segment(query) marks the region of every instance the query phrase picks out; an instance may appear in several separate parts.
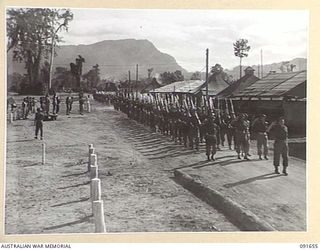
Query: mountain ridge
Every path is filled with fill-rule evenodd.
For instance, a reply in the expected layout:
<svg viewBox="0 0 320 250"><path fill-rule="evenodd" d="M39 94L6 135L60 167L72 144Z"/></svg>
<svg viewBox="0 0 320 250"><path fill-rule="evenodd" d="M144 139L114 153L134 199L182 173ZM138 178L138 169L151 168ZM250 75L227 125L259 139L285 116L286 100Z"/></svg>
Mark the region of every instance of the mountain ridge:
<svg viewBox="0 0 320 250"><path fill-rule="evenodd" d="M56 54L53 66L55 72L55 67L64 67L70 70L70 63L74 63L76 58L80 55L85 58L85 61L82 72L85 73L89 71L94 65L99 64L101 79L115 78L116 79L127 79L129 69L131 72L131 79L135 78L136 64L139 65L138 79L148 77L148 68L153 68L153 74L159 74L165 71L171 71L181 70L183 74L188 72L178 64L175 58L168 54L162 52L155 47L153 43L146 39L122 39L120 40L104 40L92 44L62 45L56 48ZM12 56L9 51L8 58L8 74L15 72L23 74L25 72L24 65L9 60Z"/></svg>

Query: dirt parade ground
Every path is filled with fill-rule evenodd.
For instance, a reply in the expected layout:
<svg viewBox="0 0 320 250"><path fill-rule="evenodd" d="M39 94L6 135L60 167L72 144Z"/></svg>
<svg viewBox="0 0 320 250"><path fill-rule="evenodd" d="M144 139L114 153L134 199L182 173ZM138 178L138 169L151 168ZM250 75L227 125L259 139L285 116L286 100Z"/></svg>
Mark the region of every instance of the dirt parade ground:
<svg viewBox="0 0 320 250"><path fill-rule="evenodd" d="M104 104L92 100L92 111L83 115L78 114L78 107L75 102L73 113L69 116L65 115L64 102L57 120L44 122L44 139L46 150L46 163L42 165L42 141L34 138L34 128L33 116L26 120L19 120L7 125L5 227L5 234L45 234L68 233L91 233L95 232L90 197L90 177L87 171L88 157L88 144L93 144L98 158L98 162L106 227L106 232L198 232L241 231L243 226L231 222L235 218L223 212L223 207L213 207L174 178L176 169L231 201L244 211L252 214L261 221L280 231L303 231L307 230L306 219L306 161L291 157L288 170L289 176L273 174L272 153L269 160L258 160L252 141L251 161L238 160L235 152L224 147L217 153L215 162L206 160L204 143L198 152L173 143L167 136L152 132L146 127L130 119L124 114Z"/></svg>

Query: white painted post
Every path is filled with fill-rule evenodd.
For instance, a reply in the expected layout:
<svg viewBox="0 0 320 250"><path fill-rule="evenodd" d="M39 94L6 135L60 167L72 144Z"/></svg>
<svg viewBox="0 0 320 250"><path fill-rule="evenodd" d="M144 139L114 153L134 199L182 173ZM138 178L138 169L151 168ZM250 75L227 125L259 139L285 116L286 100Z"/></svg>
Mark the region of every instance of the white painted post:
<svg viewBox="0 0 320 250"><path fill-rule="evenodd" d="M103 201L101 200L96 200L98 201L93 201L93 213L95 225L95 232L98 233L105 233L106 231L104 216L104 210Z"/></svg>
<svg viewBox="0 0 320 250"><path fill-rule="evenodd" d="M90 171L91 163L91 155L94 154L94 150L95 151L93 147L93 145L90 149L89 147L89 154L88 167L88 171ZM92 145L91 143L90 145Z"/></svg>
<svg viewBox="0 0 320 250"><path fill-rule="evenodd" d="M46 161L45 156L45 144L43 141L42 146L42 165L46 164L45 163L45 159Z"/></svg>
<svg viewBox="0 0 320 250"><path fill-rule="evenodd" d="M98 178L98 165L91 165L90 170L90 179Z"/></svg>
<svg viewBox="0 0 320 250"><path fill-rule="evenodd" d="M91 180L91 198L92 202L98 200L102 199L101 198L101 183L100 179L96 178L95 178Z"/></svg>
<svg viewBox="0 0 320 250"><path fill-rule="evenodd" d="M97 155L93 153L93 154L90 155L90 167L96 165L97 165Z"/></svg>

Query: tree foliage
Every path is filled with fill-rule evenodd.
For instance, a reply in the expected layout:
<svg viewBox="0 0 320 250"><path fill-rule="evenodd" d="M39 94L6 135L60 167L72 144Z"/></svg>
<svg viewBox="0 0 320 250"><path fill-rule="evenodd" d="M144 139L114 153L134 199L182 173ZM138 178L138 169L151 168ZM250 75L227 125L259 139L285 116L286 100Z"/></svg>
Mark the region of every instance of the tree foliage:
<svg viewBox="0 0 320 250"><path fill-rule="evenodd" d="M76 84L77 88L80 88L80 81L82 74L82 66L84 62L85 64L85 59L80 55L77 56L79 57L75 59L76 63L70 63L70 71L74 79L76 79Z"/></svg>
<svg viewBox="0 0 320 250"><path fill-rule="evenodd" d="M197 71L193 73L190 79L193 80L201 80L201 72L199 71Z"/></svg>
<svg viewBox="0 0 320 250"><path fill-rule="evenodd" d="M183 76L181 71L179 70L174 71L176 72L164 72L160 74L160 76L162 83L166 85L169 84L174 83L172 82L182 81L184 80L184 76Z"/></svg>
<svg viewBox="0 0 320 250"><path fill-rule="evenodd" d="M92 69L87 72L87 73L83 75L83 78L87 80L88 84L88 86L91 90L97 86L100 81L100 71L99 66L97 63L96 65L92 67Z"/></svg>
<svg viewBox="0 0 320 250"><path fill-rule="evenodd" d="M7 10L7 36L8 42L6 51L13 50L13 59L20 62L24 62L27 70L28 82L32 87L39 84L39 78L40 74L41 62L44 59L48 59L53 39L57 43L61 42L61 37L55 32L58 26L62 26L66 31L68 28L68 23L73 19L73 15L70 10L64 9L34 8L12 8Z"/></svg>
<svg viewBox="0 0 320 250"><path fill-rule="evenodd" d="M248 40L246 39L240 39L233 43L234 51L234 55L240 59L240 79L242 76L242 58L248 56L248 53L251 47L248 44Z"/></svg>

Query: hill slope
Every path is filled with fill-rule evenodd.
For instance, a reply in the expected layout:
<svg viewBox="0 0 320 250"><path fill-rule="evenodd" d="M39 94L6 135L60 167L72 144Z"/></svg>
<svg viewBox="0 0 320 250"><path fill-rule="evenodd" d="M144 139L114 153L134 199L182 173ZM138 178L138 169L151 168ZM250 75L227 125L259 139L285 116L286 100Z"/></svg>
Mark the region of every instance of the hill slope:
<svg viewBox="0 0 320 250"><path fill-rule="evenodd" d="M294 69L294 71L306 70L307 68L307 59L305 58L296 58L289 61L288 60L289 64L293 64L297 66ZM277 62L279 63L275 63L263 65L263 76L267 75L270 71L272 71L281 72L280 67L282 64L282 62ZM239 79L239 66L236 67L235 67L231 70L227 70L226 68L225 72L233 77L233 79ZM258 65L252 65L251 67L255 69L255 75L258 76ZM249 65L243 65L242 67L243 71ZM241 75L244 75L244 71L243 74Z"/></svg>
<svg viewBox="0 0 320 250"><path fill-rule="evenodd" d="M147 68L153 68L153 75L157 73L161 73L165 71L171 71L180 70L184 73L187 71L177 64L175 58L167 54L160 52L149 40L124 39L126 40L107 40L88 45L63 45L56 49L57 55L55 58L53 67L63 67L70 68L70 63L75 61L79 54L86 59L83 65L83 73L85 73L91 69L93 65L99 64L101 78L117 78L115 79L127 78L129 69L131 72L131 78L135 80L136 64L139 64L139 77L147 77ZM22 74L24 71L24 64L20 64L11 60L13 54L9 53L8 56L8 73L16 72Z"/></svg>

